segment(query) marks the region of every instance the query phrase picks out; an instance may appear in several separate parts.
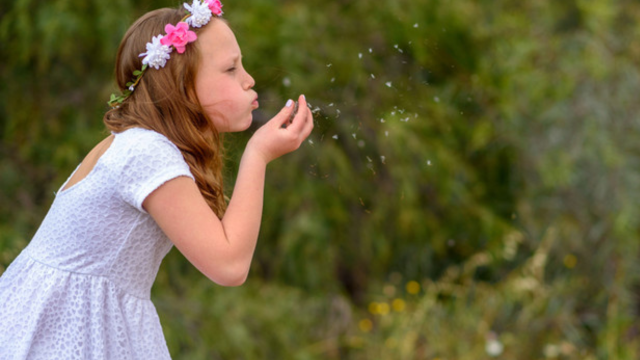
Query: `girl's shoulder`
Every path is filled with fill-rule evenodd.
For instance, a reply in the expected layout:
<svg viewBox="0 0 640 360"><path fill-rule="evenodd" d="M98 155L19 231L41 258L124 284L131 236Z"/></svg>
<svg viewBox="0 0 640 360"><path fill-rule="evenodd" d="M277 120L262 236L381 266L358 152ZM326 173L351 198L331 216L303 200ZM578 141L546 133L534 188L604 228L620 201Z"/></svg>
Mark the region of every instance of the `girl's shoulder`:
<svg viewBox="0 0 640 360"><path fill-rule="evenodd" d="M167 151L180 153L178 147L164 135L153 130L135 127L117 133L113 132L117 146L128 154L145 153L165 152Z"/></svg>
<svg viewBox="0 0 640 360"><path fill-rule="evenodd" d="M111 132L115 137L120 139L126 142L149 141L159 141L163 142L170 141L167 137L160 133L153 130L137 127L133 127L120 132Z"/></svg>
<svg viewBox="0 0 640 360"><path fill-rule="evenodd" d="M147 169L152 165L161 169L175 165L188 168L183 156L178 147L165 136L155 131L141 128L131 128L118 133L114 132L114 140L111 146L114 148L110 155L110 161L116 165L114 169L127 170L138 168Z"/></svg>
<svg viewBox="0 0 640 360"><path fill-rule="evenodd" d="M155 131L139 128L133 128L114 134L114 144L116 148L110 159L112 164L111 171L120 192L124 200L143 212L142 203L148 194L167 181L179 176L184 176L194 179L188 165L179 149L165 136Z"/></svg>

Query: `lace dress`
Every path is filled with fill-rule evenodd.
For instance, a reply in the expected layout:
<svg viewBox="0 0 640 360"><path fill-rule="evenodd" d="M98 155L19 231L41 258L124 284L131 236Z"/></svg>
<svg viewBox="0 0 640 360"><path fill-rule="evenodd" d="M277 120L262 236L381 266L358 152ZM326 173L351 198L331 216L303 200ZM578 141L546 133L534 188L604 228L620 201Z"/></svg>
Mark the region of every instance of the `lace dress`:
<svg viewBox="0 0 640 360"><path fill-rule="evenodd" d="M152 131L135 128L116 134L113 142L86 177L68 189L58 192L46 217L30 243L0 277L0 359L170 359L156 309L150 300L150 290L161 262L173 245L141 205L146 196L163 183L178 176L193 177L179 150L164 136Z"/></svg>

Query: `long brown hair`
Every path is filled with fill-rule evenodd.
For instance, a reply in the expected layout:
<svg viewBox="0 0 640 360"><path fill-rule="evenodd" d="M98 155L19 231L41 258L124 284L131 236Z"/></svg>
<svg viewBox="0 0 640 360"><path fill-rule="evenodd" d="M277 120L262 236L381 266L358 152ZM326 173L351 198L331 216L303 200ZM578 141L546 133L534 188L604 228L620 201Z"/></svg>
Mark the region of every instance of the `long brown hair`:
<svg viewBox="0 0 640 360"><path fill-rule="evenodd" d="M200 52L196 42L187 45L186 51L179 55L175 50L164 67L158 70L151 68L147 69L133 93L118 108L112 109L106 113L103 120L109 130L115 132L121 132L129 128L138 127L153 130L164 135L178 147L189 167L203 196L216 215L221 218L226 208L226 203L223 191L222 160L223 149L221 136L203 110L198 100L195 89L195 83L200 57ZM184 16L186 12L176 9L164 8L147 13L135 22L124 35L117 54L115 70L116 81L121 91L127 88L125 84L134 78L133 72L142 68L142 58L138 55L146 51L146 44L155 36L164 32L165 25L169 23L176 25ZM214 16L210 21L222 21ZM191 28L197 33L203 28Z"/></svg>

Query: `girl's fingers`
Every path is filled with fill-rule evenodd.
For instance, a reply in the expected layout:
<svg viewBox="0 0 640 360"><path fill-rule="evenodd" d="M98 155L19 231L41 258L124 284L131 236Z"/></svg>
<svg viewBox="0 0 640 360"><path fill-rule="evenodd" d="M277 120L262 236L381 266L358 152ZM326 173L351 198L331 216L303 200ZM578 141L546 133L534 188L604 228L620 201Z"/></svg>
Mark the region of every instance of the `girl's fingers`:
<svg viewBox="0 0 640 360"><path fill-rule="evenodd" d="M289 99L285 105L280 111L280 112L271 120L275 122L278 127L282 127L287 125L292 114L294 110L294 104L293 100Z"/></svg>
<svg viewBox="0 0 640 360"><path fill-rule="evenodd" d="M302 94L298 99L298 112L294 118L292 119L291 124L286 128L297 133L300 133L306 123L310 121L311 115L310 111L307 104L306 99Z"/></svg>
<svg viewBox="0 0 640 360"><path fill-rule="evenodd" d="M308 121L306 121L305 126L303 130L303 135L305 139L309 136L314 127L313 118L310 109L307 108L308 116Z"/></svg>

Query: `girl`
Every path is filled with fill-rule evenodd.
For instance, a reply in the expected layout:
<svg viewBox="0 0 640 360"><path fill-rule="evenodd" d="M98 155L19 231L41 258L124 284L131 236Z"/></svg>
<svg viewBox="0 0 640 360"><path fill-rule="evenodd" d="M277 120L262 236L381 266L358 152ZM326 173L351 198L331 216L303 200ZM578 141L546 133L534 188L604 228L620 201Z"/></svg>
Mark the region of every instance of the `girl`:
<svg viewBox="0 0 640 360"><path fill-rule="evenodd" d="M123 94L110 98L113 109L106 113L104 121L111 134L92 150L60 189L47 215L31 242L0 277L0 359L169 359L169 354L155 308L149 299L151 287L162 259L174 244L206 277L223 286L238 286L246 280L260 227L266 165L271 161L298 148L313 129L312 117L303 95L299 97L300 111L293 117L293 101L289 100L284 108L252 136L243 154L233 195L227 208L223 193L220 133L247 130L252 120L251 113L258 105L253 79L242 66L242 54L233 33L225 21L219 18L222 5L216 0L195 1L185 5L186 10L162 9L148 13L133 24L122 40L116 59L116 79Z"/></svg>

